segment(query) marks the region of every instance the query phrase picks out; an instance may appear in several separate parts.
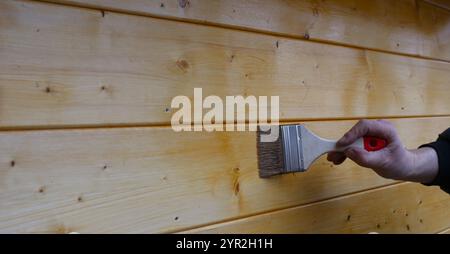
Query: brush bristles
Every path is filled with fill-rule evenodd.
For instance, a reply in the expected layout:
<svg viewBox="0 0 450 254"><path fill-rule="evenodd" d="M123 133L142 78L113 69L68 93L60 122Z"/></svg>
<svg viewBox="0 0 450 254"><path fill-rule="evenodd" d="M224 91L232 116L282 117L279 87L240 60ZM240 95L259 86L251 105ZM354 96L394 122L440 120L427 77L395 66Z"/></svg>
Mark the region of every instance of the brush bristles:
<svg viewBox="0 0 450 254"><path fill-rule="evenodd" d="M266 178L275 175L281 174L283 171L283 155L281 137L279 137L276 141L272 142L261 142L261 134L267 133L263 131L258 127L257 134L257 154L258 160L259 176L262 178Z"/></svg>

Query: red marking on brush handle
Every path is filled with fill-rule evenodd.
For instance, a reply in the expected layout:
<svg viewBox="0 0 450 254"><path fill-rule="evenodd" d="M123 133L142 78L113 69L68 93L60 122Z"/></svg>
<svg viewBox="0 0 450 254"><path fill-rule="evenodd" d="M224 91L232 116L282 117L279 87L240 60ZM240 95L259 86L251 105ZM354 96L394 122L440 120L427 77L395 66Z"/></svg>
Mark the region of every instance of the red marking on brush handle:
<svg viewBox="0 0 450 254"><path fill-rule="evenodd" d="M363 138L364 144L364 148L368 151L377 151L382 149L385 148L387 143L385 139L369 136L364 136Z"/></svg>

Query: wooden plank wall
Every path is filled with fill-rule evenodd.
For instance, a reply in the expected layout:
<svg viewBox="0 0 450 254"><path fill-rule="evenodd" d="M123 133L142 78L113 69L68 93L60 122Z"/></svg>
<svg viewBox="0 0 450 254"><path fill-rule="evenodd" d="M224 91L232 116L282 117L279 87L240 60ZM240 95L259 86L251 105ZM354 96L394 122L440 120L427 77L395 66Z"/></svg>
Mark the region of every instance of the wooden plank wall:
<svg viewBox="0 0 450 254"><path fill-rule="evenodd" d="M395 124L406 146L412 148L435 139L440 132L450 126L450 12L429 2L404 0L396 1L380 0L368 2L344 0L316 1L293 1L119 0L58 0L44 1L6 0L0 2L0 233L119 233L194 232L309 232L322 233L413 232L444 233L450 226L450 196L436 188L384 179L349 161L340 166L333 166L322 158L306 173L259 180L257 173L255 133L249 132L175 133L170 129L171 99L178 95L193 96L193 87L202 87L204 95L280 95L281 122L302 122L323 137L338 138L360 118L388 118Z"/></svg>

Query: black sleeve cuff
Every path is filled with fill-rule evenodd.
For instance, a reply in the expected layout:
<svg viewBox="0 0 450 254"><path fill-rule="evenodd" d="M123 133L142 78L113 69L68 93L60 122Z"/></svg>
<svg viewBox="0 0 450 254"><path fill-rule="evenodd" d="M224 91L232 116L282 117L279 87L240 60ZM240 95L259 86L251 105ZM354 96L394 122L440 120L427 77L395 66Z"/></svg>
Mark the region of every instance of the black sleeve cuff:
<svg viewBox="0 0 450 254"><path fill-rule="evenodd" d="M434 142L422 145L419 147L429 147L433 148L436 152L438 157L439 170L437 175L435 179L430 183L422 183L425 185L430 186L435 185L440 186L441 189L450 194L450 127L444 133L440 134L438 139Z"/></svg>

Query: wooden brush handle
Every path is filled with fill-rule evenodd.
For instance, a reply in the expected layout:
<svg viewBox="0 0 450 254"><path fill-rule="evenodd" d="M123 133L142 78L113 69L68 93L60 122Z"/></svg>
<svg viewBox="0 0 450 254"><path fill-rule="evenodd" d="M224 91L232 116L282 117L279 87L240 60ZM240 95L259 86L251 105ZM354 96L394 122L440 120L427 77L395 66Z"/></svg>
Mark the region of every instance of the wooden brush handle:
<svg viewBox="0 0 450 254"><path fill-rule="evenodd" d="M371 136L365 136L363 137L358 139L352 144L348 146L340 147L335 147L334 151L338 152L342 152L349 148L354 147L364 148L366 150L370 152L380 150L386 147L387 143L388 142L384 139Z"/></svg>

